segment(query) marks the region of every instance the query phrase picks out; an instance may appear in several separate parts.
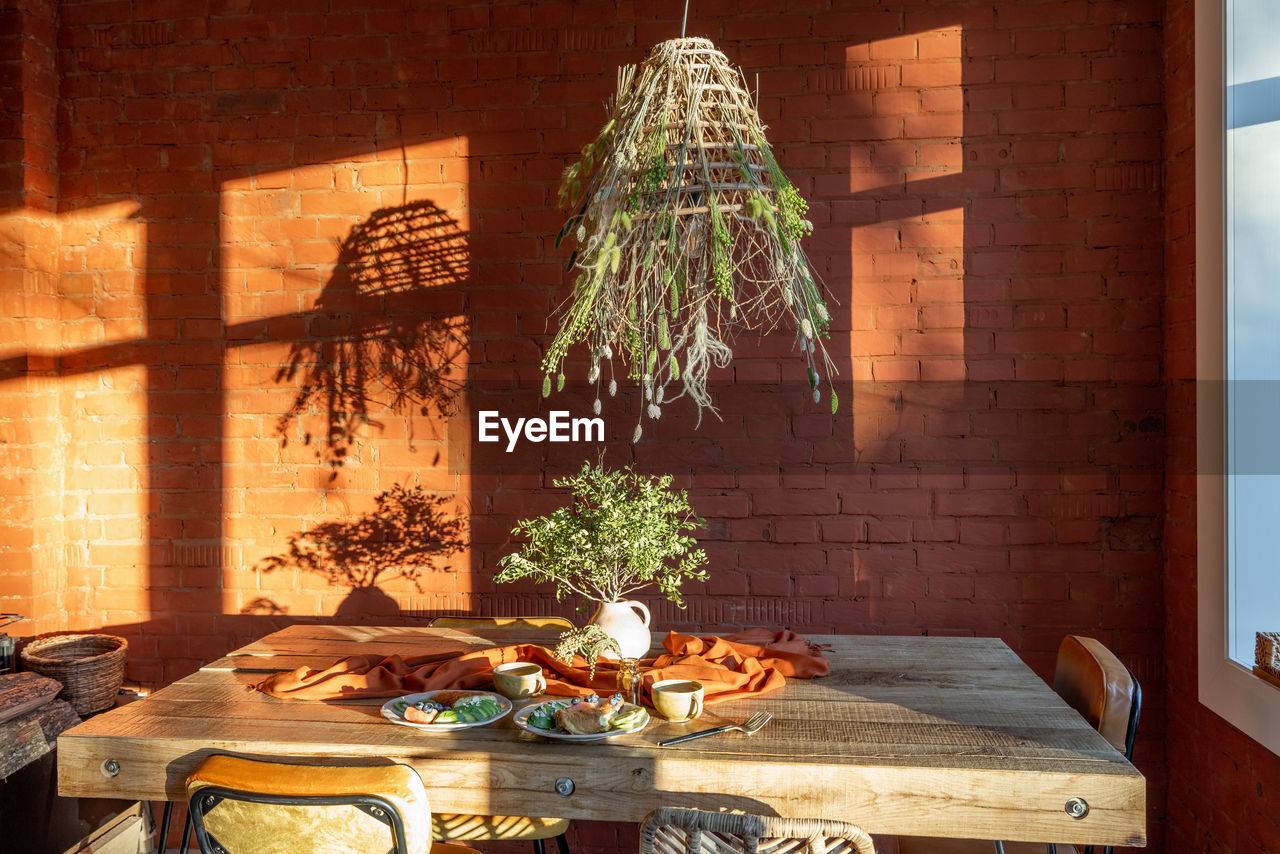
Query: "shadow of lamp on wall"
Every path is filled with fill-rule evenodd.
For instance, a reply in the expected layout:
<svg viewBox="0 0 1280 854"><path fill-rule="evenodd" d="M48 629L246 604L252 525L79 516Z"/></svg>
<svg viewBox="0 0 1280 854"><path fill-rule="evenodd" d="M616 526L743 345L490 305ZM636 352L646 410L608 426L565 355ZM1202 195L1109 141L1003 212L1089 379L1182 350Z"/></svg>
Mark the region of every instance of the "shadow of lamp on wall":
<svg viewBox="0 0 1280 854"><path fill-rule="evenodd" d="M280 419L276 429L287 445L292 422L321 409L325 420L325 436L303 433L302 442L317 447L317 456L336 469L346 461L361 426L379 426L374 413L380 410L400 414L416 415L445 417L452 414L463 379L454 372L468 341L470 330L464 286L471 275L466 236L455 219L428 200L376 211L353 229L341 245L334 270L305 322L306 336L292 345L286 363L277 371L276 380L300 383L291 407Z"/></svg>
<svg viewBox="0 0 1280 854"><path fill-rule="evenodd" d="M289 539L287 552L264 558L255 568L262 573L296 570L320 576L332 587L345 587L350 591L333 616L355 618L400 615L400 605L378 585L401 578L423 593L422 578L427 573L449 571L451 558L462 551L467 542L465 520L448 512L448 498L426 493L420 487L396 485L375 497L375 508L355 519L322 523ZM244 606L242 614L283 614L288 612L270 598L261 597Z"/></svg>
<svg viewBox="0 0 1280 854"><path fill-rule="evenodd" d="M298 386L290 407L280 418L276 429L286 446L293 436L316 449L316 456L332 467L331 480L349 459L362 427L379 427L378 412L408 416L411 441L414 416L449 417L465 379L457 372L471 331L465 290L471 274L467 237L456 220L432 202L424 200L376 211L353 228L341 244L336 264L312 310L302 317L301 332L275 378ZM380 586L397 579L408 581L421 593L424 574L449 570L450 559L466 546L465 521L449 511L446 497L425 493L419 486L397 485L375 496L375 508L357 518L324 522L291 537L285 552L262 559L255 568L262 573L296 570L322 577L329 585L350 591L332 616L358 618L400 615L400 605ZM265 596L244 605L243 614L287 614L288 608ZM312 416L323 418L323 436L304 430L299 437L292 425Z"/></svg>

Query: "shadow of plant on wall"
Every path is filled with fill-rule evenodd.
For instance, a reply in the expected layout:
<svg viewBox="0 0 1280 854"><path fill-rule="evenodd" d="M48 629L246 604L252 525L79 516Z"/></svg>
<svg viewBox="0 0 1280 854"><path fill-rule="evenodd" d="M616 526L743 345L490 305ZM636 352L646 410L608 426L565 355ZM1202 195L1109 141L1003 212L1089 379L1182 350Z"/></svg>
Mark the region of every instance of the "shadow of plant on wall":
<svg viewBox="0 0 1280 854"><path fill-rule="evenodd" d="M348 587L350 591L333 616L350 617L400 614L400 607L378 584L404 578L423 593L422 576L429 572L449 571L451 558L463 551L468 542L465 520L448 512L446 497L426 493L419 487L395 486L375 496L376 508L353 520L325 522L289 539L287 552L264 558L255 568L263 574L294 569L323 577L331 587ZM287 612L271 599L259 598L245 606L241 613L279 614Z"/></svg>
<svg viewBox="0 0 1280 854"><path fill-rule="evenodd" d="M362 425L380 426L374 414L380 409L399 414L415 415L450 416L463 379L454 371L470 334L464 287L470 275L467 236L453 218L428 200L377 211L354 228L342 243L336 265L306 322L306 338L293 344L287 361L278 371L275 380L301 383L290 409L280 418L277 429L287 445L290 423L321 408L325 419L325 436L304 432L301 441L317 446L317 455L335 468L343 464Z"/></svg>

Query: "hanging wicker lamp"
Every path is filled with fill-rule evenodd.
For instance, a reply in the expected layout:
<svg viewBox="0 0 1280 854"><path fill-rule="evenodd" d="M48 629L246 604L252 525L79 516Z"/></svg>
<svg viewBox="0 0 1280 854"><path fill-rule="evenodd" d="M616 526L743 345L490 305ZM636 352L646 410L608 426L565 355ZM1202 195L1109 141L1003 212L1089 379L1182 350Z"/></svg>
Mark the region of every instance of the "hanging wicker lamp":
<svg viewBox="0 0 1280 854"><path fill-rule="evenodd" d="M601 389L613 396L622 375L642 387L647 417L658 419L665 404L686 395L702 410L717 412L706 384L711 367L725 368L733 357L729 344L741 331L769 332L780 325L794 332L807 361L811 394L818 400L820 371L831 377L835 367L821 342L828 334L830 315L800 242L813 228L804 217L808 206L774 160L754 101L737 69L705 38L680 38L659 43L641 65L620 67L612 115L596 139L583 147L581 160L563 173L559 202L573 211L556 242L569 238L576 244L569 268L576 273L572 295L561 310L560 327L544 359L544 396L564 385L563 363L571 347L582 340L592 355L588 379L597 386L596 413L600 412ZM832 389L831 409L838 404Z"/></svg>

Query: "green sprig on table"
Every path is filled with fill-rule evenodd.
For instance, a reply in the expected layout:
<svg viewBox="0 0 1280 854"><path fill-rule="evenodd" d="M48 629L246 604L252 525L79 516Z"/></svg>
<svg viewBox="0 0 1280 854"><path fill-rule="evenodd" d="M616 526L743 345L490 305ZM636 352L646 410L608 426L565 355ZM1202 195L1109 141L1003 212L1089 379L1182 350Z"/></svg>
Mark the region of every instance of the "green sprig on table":
<svg viewBox="0 0 1280 854"><path fill-rule="evenodd" d="M606 652L611 651L621 658L621 650L616 640L606 634L598 625L590 624L584 626L567 630L561 634L554 652L555 657L567 664L571 663L575 654L581 654L588 664L590 679L594 680L597 661Z"/></svg>

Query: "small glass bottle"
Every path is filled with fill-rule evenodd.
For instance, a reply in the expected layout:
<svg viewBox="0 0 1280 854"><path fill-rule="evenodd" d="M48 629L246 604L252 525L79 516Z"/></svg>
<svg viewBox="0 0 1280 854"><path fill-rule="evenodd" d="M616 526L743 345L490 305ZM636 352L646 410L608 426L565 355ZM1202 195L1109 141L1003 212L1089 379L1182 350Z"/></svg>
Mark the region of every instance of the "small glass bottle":
<svg viewBox="0 0 1280 854"><path fill-rule="evenodd" d="M622 694L625 701L635 705L640 705L640 696L641 680L639 668L639 660L635 658L624 658L619 661L617 676L617 690Z"/></svg>

